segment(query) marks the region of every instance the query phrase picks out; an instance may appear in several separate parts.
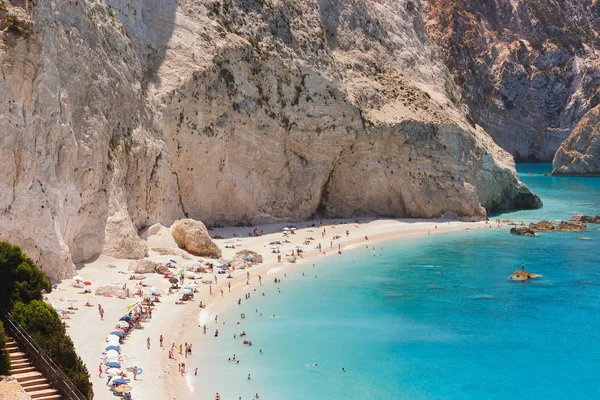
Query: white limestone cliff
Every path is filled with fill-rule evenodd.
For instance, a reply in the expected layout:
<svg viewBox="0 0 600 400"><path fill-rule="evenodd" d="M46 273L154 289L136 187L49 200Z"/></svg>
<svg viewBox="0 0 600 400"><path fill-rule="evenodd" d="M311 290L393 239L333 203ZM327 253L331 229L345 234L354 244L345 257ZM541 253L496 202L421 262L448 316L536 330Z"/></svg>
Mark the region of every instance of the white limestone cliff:
<svg viewBox="0 0 600 400"><path fill-rule="evenodd" d="M406 8L402 2L387 0L316 1L248 0L197 1L173 0L36 1L30 9L17 0L0 2L0 159L0 238L16 243L54 279L71 276L75 264L106 252L117 257L142 258L148 248L136 232L157 222L167 226L183 216L210 223L263 222L306 219L313 215L345 217L363 215L433 217L448 213L475 219L484 217L485 210L540 206L539 199L518 181L511 157L497 146L484 131L468 123L458 90L426 33L420 8Z"/></svg>

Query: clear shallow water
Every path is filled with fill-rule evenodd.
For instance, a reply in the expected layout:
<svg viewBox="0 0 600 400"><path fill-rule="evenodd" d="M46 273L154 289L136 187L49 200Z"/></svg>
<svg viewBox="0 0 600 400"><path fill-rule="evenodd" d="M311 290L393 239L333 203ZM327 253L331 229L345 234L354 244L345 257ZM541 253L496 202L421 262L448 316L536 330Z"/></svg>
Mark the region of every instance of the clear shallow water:
<svg viewBox="0 0 600 400"><path fill-rule="evenodd" d="M532 238L509 235L508 228L461 232L379 243L376 250L361 248L294 270L277 286L270 280L239 307L219 317L227 323L219 326L220 336L212 346L197 346L201 354L213 367L194 380L197 393L220 393L223 399L250 399L257 391L262 399L508 399L600 399L600 225L590 224L587 232L549 233ZM542 219L569 219L574 211L600 215L600 179L543 177L551 168L549 164L525 164L519 166L523 181L541 196L545 204L543 209L502 214L496 217L527 221ZM523 283L510 282L506 278L524 262L528 271L543 274L541 279ZM246 346L232 335L245 330L254 346ZM241 364L229 363L226 358L235 353ZM248 316L240 325L234 325L242 311Z"/></svg>

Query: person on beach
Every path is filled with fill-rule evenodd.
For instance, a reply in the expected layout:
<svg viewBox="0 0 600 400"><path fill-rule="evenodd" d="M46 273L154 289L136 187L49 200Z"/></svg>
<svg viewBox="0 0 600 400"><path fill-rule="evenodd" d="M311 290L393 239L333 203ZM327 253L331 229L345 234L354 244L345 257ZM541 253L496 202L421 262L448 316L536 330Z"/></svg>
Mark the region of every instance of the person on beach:
<svg viewBox="0 0 600 400"><path fill-rule="evenodd" d="M523 272L524 270L524 264L522 264L521 269Z"/></svg>
<svg viewBox="0 0 600 400"><path fill-rule="evenodd" d="M214 337L218 337L219 332L217 328L215 331Z"/></svg>
<svg viewBox="0 0 600 400"><path fill-rule="evenodd" d="M251 376L252 375L248 374L247 380L251 380Z"/></svg>
<svg viewBox="0 0 600 400"><path fill-rule="evenodd" d="M137 366L134 366L133 370L133 374L134 380L137 380Z"/></svg>
<svg viewBox="0 0 600 400"><path fill-rule="evenodd" d="M196 375L197 377L198 369L196 366L194 373L195 377Z"/></svg>
<svg viewBox="0 0 600 400"><path fill-rule="evenodd" d="M209 295L212 295L212 285L209 285Z"/></svg>
<svg viewBox="0 0 600 400"><path fill-rule="evenodd" d="M102 371L103 373L102 367L102 363L100 363L99 366L99 376L101 379L102 375Z"/></svg>
<svg viewBox="0 0 600 400"><path fill-rule="evenodd" d="M150 339L148 336L147 341L147 349L150 349Z"/></svg>
<svg viewBox="0 0 600 400"><path fill-rule="evenodd" d="M220 400L220 396L218 392L217 391L215 398L215 400Z"/></svg>
<svg viewBox="0 0 600 400"><path fill-rule="evenodd" d="M207 331L207 327L206 323L203 327L203 332L205 335Z"/></svg>
<svg viewBox="0 0 600 400"><path fill-rule="evenodd" d="M221 293L221 297L223 297L224 293L224 291L222 288L220 292Z"/></svg>
<svg viewBox="0 0 600 400"><path fill-rule="evenodd" d="M160 345L160 347L163 347L163 335L160 335L159 341Z"/></svg>
<svg viewBox="0 0 600 400"><path fill-rule="evenodd" d="M99 313L102 321L103 321L104 313L104 309L102 308L101 307Z"/></svg>
<svg viewBox="0 0 600 400"><path fill-rule="evenodd" d="M228 291L231 292L231 282L228 282Z"/></svg>
<svg viewBox="0 0 600 400"><path fill-rule="evenodd" d="M182 353L182 345L180 344L178 348L180 356Z"/></svg>

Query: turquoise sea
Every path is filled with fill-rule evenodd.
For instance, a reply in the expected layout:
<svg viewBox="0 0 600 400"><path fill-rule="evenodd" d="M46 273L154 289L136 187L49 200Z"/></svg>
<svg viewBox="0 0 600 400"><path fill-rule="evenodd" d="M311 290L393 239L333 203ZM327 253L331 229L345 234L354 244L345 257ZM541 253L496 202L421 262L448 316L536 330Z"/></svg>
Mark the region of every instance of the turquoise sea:
<svg viewBox="0 0 600 400"><path fill-rule="evenodd" d="M532 238L509 235L509 227L426 236L378 243L375 250L362 247L293 270L277 286L270 275L263 287L252 293L252 300L219 317L227 323L219 326L220 335L211 346L198 346L199 355L208 360L212 367L192 380L201 399L200 393L220 393L223 400L251 399L257 392L261 399L275 400L424 399L599 399L600 392L600 224L589 224L588 231L567 233L551 232ZM543 199L543 209L502 214L491 218L508 218L526 222L542 219L568 220L575 211L587 214L600 214L600 179L542 176L551 170L551 164L521 164L518 168L522 180ZM520 283L512 282L506 278L524 262L528 271L543 274L539 280ZM254 346L246 346L232 335L245 329ZM236 325L240 313L246 313L246 318ZM226 361L234 354L240 363Z"/></svg>

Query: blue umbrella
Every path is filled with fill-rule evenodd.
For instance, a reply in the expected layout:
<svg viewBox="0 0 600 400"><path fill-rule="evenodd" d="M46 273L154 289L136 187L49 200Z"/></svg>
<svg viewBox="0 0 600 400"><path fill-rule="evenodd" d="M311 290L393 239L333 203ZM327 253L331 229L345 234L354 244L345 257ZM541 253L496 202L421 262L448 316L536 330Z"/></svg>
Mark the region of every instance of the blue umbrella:
<svg viewBox="0 0 600 400"><path fill-rule="evenodd" d="M127 315L122 317L121 316L120 321L125 321L129 322L134 320L135 319L130 316Z"/></svg>
<svg viewBox="0 0 600 400"><path fill-rule="evenodd" d="M107 363L107 365L108 367L121 368L121 365L117 362L113 362L115 361Z"/></svg>
<svg viewBox="0 0 600 400"><path fill-rule="evenodd" d="M227 269L227 265L221 265L219 266L216 267L222 269Z"/></svg>
<svg viewBox="0 0 600 400"><path fill-rule="evenodd" d="M120 347L118 346L113 346L111 345L106 347L106 351L112 350L119 351L120 351Z"/></svg>
<svg viewBox="0 0 600 400"><path fill-rule="evenodd" d="M112 384L127 384L127 382L124 378L120 377L117 378L112 380L111 383Z"/></svg>
<svg viewBox="0 0 600 400"><path fill-rule="evenodd" d="M251 260L255 258L255 256L253 255L249 255L245 258L248 260Z"/></svg>
<svg viewBox="0 0 600 400"><path fill-rule="evenodd" d="M115 335L121 337L125 336L122 334L124 333L122 333L119 331L113 331L109 334L114 335Z"/></svg>

